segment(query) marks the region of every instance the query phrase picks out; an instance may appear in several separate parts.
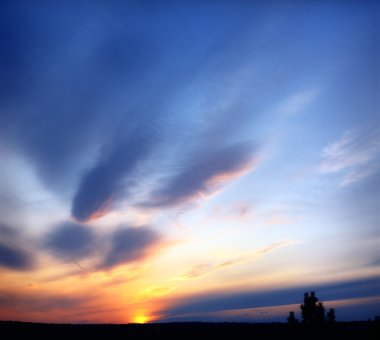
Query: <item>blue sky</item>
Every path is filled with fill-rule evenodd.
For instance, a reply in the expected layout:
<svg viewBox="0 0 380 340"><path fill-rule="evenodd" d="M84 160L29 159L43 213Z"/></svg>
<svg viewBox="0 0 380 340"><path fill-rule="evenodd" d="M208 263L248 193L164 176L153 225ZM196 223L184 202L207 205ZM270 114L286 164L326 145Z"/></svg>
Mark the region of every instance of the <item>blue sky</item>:
<svg viewBox="0 0 380 340"><path fill-rule="evenodd" d="M49 2L3 1L0 10L0 272L1 319L65 322L120 322L174 320L237 320L254 319L285 320L288 306L299 304L304 290L320 289L320 299L341 307L342 319L368 319L379 313L378 307L379 254L380 125L379 108L379 5L374 1L267 1L109 1ZM206 295L216 296L210 302L215 308L205 309L202 303L188 311L188 301L202 299ZM240 304L241 296L249 296L248 303ZM269 296L278 295L278 305ZM268 308L263 315L256 308ZM368 281L373 289L364 289Z"/></svg>

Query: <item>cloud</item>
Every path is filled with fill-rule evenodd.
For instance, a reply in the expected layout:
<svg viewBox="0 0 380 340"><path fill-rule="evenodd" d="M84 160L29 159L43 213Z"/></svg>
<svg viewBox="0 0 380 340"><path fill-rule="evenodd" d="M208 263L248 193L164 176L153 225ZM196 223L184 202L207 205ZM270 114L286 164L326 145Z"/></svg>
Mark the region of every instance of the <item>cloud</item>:
<svg viewBox="0 0 380 340"><path fill-rule="evenodd" d="M380 163L378 164L374 164L370 165L366 168L363 167L362 169L358 170L351 171L346 174L341 182L341 186L346 186L359 181L368 177L374 174L380 170Z"/></svg>
<svg viewBox="0 0 380 340"><path fill-rule="evenodd" d="M31 267L30 255L20 248L6 245L0 243L0 266L16 270L23 270L30 269Z"/></svg>
<svg viewBox="0 0 380 340"><path fill-rule="evenodd" d="M255 291L238 292L210 293L190 296L175 301L163 314L167 316L162 321L167 321L174 317L185 315L184 320L186 320L186 314L209 312L215 312L227 310L235 310L249 308L276 306L299 303L302 299L304 291L316 290L317 295L322 301L331 300L336 300L352 298L375 297L380 296L380 292L379 277L374 276L357 280L336 282L325 284L320 284L312 286L300 285L292 288Z"/></svg>
<svg viewBox="0 0 380 340"><path fill-rule="evenodd" d="M11 309L15 309L22 308L28 305L32 310L46 313L50 311L62 309L70 309L79 305L84 302L90 299L87 297L71 297L56 295L49 295L37 296L29 294L21 294L17 292L10 292L0 291L0 299L1 305Z"/></svg>
<svg viewBox="0 0 380 340"><path fill-rule="evenodd" d="M80 221L86 221L100 217L107 213L111 205L115 195L123 188L122 181L138 164L141 159L147 156L149 144L144 135L134 134L131 137L116 143L111 147L111 151L103 158L100 159L95 166L84 175L78 188L72 203L72 208L71 210L73 217Z"/></svg>
<svg viewBox="0 0 380 340"><path fill-rule="evenodd" d="M113 25L106 24L106 16L95 8L88 11L83 8L74 9L71 4L52 6L47 4L31 6L25 3L16 10L12 5L4 6L0 22L0 29L5 37L1 47L0 69L3 77L4 91L0 91L4 97L2 101L2 134L12 146L27 156L36 169L41 180L56 190L67 190L67 183L73 185L79 172L90 163L94 154L107 136L107 131L119 123L120 116L127 120L132 114L128 114L125 105L115 103L127 92L132 93L138 82L154 63L153 58L147 59L153 52L153 48L149 40L143 43L128 30L121 29L117 24L119 19L116 15ZM83 17L84 11L89 15ZM106 5L104 10L110 9ZM106 116L111 115L113 120ZM115 108L112 103L120 108Z"/></svg>
<svg viewBox="0 0 380 340"><path fill-rule="evenodd" d="M267 323L271 322L284 322L285 318L289 313L289 311L295 311L297 319L301 319L300 310L299 306L301 301L298 299L297 303L285 304L274 306L266 306L250 308L220 310L212 312L200 312L186 313L168 318L161 319L157 322L189 322L202 320L202 322L246 322L250 323L255 322L263 322ZM374 296L361 298L333 300L323 300L323 303L327 310L333 308L338 311L338 321L366 320L371 319L376 315L378 306L380 301L380 296ZM268 327L272 327L270 324Z"/></svg>
<svg viewBox="0 0 380 340"><path fill-rule="evenodd" d="M201 198L210 194L219 189L224 184L238 177L252 169L256 161L254 153L255 149L251 143L238 143L227 146L212 148L206 148L203 152L201 151L192 156L185 166L176 174L168 179L161 188L153 193L152 201L147 205L158 206L167 206L174 205L188 201L195 198Z"/></svg>
<svg viewBox="0 0 380 340"><path fill-rule="evenodd" d="M297 114L306 108L318 95L320 91L308 89L303 91L298 92L290 96L278 105L277 111L282 114L293 115Z"/></svg>
<svg viewBox="0 0 380 340"><path fill-rule="evenodd" d="M116 12L114 6L105 4L88 7L74 8L72 4L45 4L32 6L26 2L17 8L12 4L3 5L0 14L0 31L4 39L1 48L0 71L3 80L0 88L1 104L0 134L13 153L23 156L43 185L66 203L70 198L71 214L78 221L85 222L104 216L122 200L128 205L135 204L131 191L153 181L165 171L165 160L174 156L177 147L181 149L181 156L170 161L181 171L168 181L167 187L154 190L153 205L172 205L212 191L227 179L221 179L220 175L237 177L250 157L243 146L226 146L218 142L218 147L209 147L209 140L200 138L205 128L212 132L210 125L215 125L219 140L237 141L244 120L251 116L246 108L244 115L239 116L243 92L248 99L249 55L235 52L241 43L235 40L245 25L235 25L229 15L215 16L214 5L204 4L200 13L198 5L171 7L161 3L159 14L152 7L138 4L122 6ZM202 156L191 156L191 148L185 147L201 139ZM153 163L149 174L144 173L143 162ZM219 24L209 26L210 14ZM208 31L209 35L200 35L195 31L203 29ZM182 30L176 30L178 19L183 23ZM226 6L240 13L240 7ZM206 164L206 157L217 164ZM190 182L181 188L182 179ZM224 120L227 111L232 118ZM145 20L150 25L141 25ZM183 155L186 165L180 160Z"/></svg>
<svg viewBox="0 0 380 340"><path fill-rule="evenodd" d="M9 220L13 215L12 213L17 210L22 210L25 206L26 205L24 201L14 193L10 190L7 190L3 184L2 182L0 185L1 190L0 191L0 212L1 220L0 222L7 223L8 218Z"/></svg>
<svg viewBox="0 0 380 340"><path fill-rule="evenodd" d="M34 266L34 257L28 249L26 245L26 241L20 236L18 232L14 229L0 224L0 266L10 269L15 270L20 270L20 271L32 269Z"/></svg>
<svg viewBox="0 0 380 340"><path fill-rule="evenodd" d="M178 287L174 286L151 286L149 287L144 289L138 292L138 299L141 300L153 298L160 297L167 295L168 295Z"/></svg>
<svg viewBox="0 0 380 340"><path fill-rule="evenodd" d="M99 313L97 299L99 297L92 292L83 294L75 293L71 292L70 296L60 292L52 292L48 293L40 290L36 287L31 290L21 292L14 289L0 290L0 318L3 320L12 320L32 322L74 322L78 323L81 319L78 317L82 314L86 314L88 318L95 319Z"/></svg>
<svg viewBox="0 0 380 340"><path fill-rule="evenodd" d="M54 227L53 231L46 235L43 244L45 248L51 252L57 257L66 260L70 259L75 260L86 257L94 253L96 249L97 238L94 232L89 228L76 223L68 222L64 222Z"/></svg>
<svg viewBox="0 0 380 340"><path fill-rule="evenodd" d="M146 227L130 227L126 228L120 228L113 233L109 238L110 246L98 268L101 269L109 269L122 264L129 263L143 259L155 251L160 242L160 236L152 230Z"/></svg>
<svg viewBox="0 0 380 340"><path fill-rule="evenodd" d="M1 47L0 69L4 82L8 84L0 94L7 94L1 104L2 117L1 134L10 146L25 156L33 166L40 180L59 195L78 192L74 212L94 209L95 203L83 203L81 198L86 195L89 182L94 178L104 180L107 188L112 185L107 177L109 168L115 165L125 169L125 162L117 161L112 151L84 177L78 191L75 186L85 169L92 166L100 149L115 140L114 134L121 134L120 145L114 146L118 150L128 146L130 141L126 137L130 132L130 126L138 122L148 121L142 130L147 129L153 113L149 107L159 94L152 95L150 86L155 87L159 78L153 77L147 81L146 77L160 58L155 46L155 39L126 27L135 23L134 15L128 11L124 13L130 20L123 15L114 13L112 23L108 22L107 11L112 10L112 6L104 5L102 11L96 6L91 9L74 8L69 4L52 6L48 4L31 6L25 3L16 10L12 5L5 6L0 22L0 30L5 38ZM164 78L160 78L162 92L171 91ZM99 196L108 196L105 187L95 200L100 200ZM125 160L125 152L130 153L130 149L116 155ZM160 112L160 102L153 106ZM139 149L142 156L146 150ZM81 210L81 204L87 206Z"/></svg>
<svg viewBox="0 0 380 340"><path fill-rule="evenodd" d="M340 139L332 143L323 149L321 154L322 160L319 166L319 172L325 174L342 173L341 186L346 186L368 177L377 172L380 168L380 127L373 128L359 128L346 131Z"/></svg>
<svg viewBox="0 0 380 340"><path fill-rule="evenodd" d="M194 266L184 274L178 277L172 278L171 281L179 281L193 279L221 270L225 268L249 262L252 262L257 260L263 256L280 248L287 246L293 245L297 243L296 241L282 240L257 249L241 256L214 263L201 263Z"/></svg>
<svg viewBox="0 0 380 340"><path fill-rule="evenodd" d="M127 227L121 226L116 231L109 233L103 233L98 235L91 229L93 227L71 222L65 222L55 226L56 229L46 235L42 243L43 249L47 250L58 259L66 261L75 261L87 258L91 256L96 264L86 270L101 270L110 269L116 266L141 260L152 254L161 242L161 238L159 234L147 227Z"/></svg>

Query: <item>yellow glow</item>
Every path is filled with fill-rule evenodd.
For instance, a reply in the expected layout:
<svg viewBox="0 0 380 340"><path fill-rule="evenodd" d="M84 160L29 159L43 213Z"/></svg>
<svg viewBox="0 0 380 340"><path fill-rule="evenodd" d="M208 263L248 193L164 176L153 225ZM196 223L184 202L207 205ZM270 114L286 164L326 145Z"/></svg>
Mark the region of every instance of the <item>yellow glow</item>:
<svg viewBox="0 0 380 340"><path fill-rule="evenodd" d="M146 315L137 315L139 316L135 316L133 321L135 322L133 323L137 323L142 324L146 323L150 320L149 319Z"/></svg>

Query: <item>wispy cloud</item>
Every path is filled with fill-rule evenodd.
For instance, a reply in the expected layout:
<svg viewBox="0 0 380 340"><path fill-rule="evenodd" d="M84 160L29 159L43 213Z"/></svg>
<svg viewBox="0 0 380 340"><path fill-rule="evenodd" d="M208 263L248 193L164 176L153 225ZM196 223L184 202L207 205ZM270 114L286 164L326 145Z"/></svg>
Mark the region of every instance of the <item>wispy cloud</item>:
<svg viewBox="0 0 380 340"><path fill-rule="evenodd" d="M3 320L11 320L45 322L57 322L58 319L61 322L81 322L77 314L85 313L88 320L97 320L99 297L95 292L88 292L85 294L77 292L69 295L62 292L47 292L36 288L30 291L26 291L21 292L13 288L6 290L0 289L0 318Z"/></svg>
<svg viewBox="0 0 380 340"><path fill-rule="evenodd" d="M138 292L137 299L140 300L148 299L153 298L160 297L168 295L178 287L174 286L151 286L149 287L144 289Z"/></svg>
<svg viewBox="0 0 380 340"><path fill-rule="evenodd" d="M48 250L54 253L59 258L66 260L77 260L83 258L92 254L96 248L96 233L88 227L76 223L66 222L55 227L44 239L43 246Z"/></svg>
<svg viewBox="0 0 380 340"><path fill-rule="evenodd" d="M86 221L98 218L106 214L109 210L116 195L125 188L122 184L122 180L135 169L140 160L146 157L150 147L149 139L145 134L141 128L140 133L132 132L130 137L114 143L106 152L105 156L100 157L96 165L83 176L72 203L72 216L81 221Z"/></svg>
<svg viewBox="0 0 380 340"><path fill-rule="evenodd" d="M288 304L279 303L277 306L264 306L249 308L236 308L225 310L220 310L212 312L195 312L182 314L161 320L165 322L185 322L202 320L212 322L284 322L284 317L291 311L296 311L296 318L301 317L299 309L299 301L301 300L294 298L294 303ZM339 311L339 321L347 321L352 320L352 315L353 311L357 315L357 319L364 318L362 319L372 318L380 301L380 296L370 296L372 297L352 298L336 300L323 300L324 306L328 309L332 307Z"/></svg>
<svg viewBox="0 0 380 340"><path fill-rule="evenodd" d="M189 270L182 275L178 277L170 279L173 281L179 281L184 280L195 279L200 277L223 269L229 267L257 260L263 256L280 248L296 244L299 242L295 241L289 240L284 240L273 243L267 246L261 247L252 252L244 254L241 256L214 263L200 263L194 266Z"/></svg>
<svg viewBox="0 0 380 340"><path fill-rule="evenodd" d="M208 15L201 16L197 6L176 6L175 16L170 5L156 17L145 5L121 6L119 11L106 4L88 11L83 8L72 11L71 5L62 6L58 12L56 7L46 4L31 7L27 4L18 9L27 18L23 21L16 15L12 5L6 6L0 26L11 39L5 40L1 50L5 56L0 66L6 87L1 87L2 139L27 160L43 184L61 198L71 197L71 207L66 208L77 221L88 222L106 215L122 200L127 205L135 205L131 191L151 184L161 174L169 174L163 164L169 156L178 171L168 178L164 186L151 188L153 205L167 206L209 193L221 184L239 176L246 167L252 155L244 145L225 145L226 141L240 141L239 133L249 113L239 116L239 106L249 78L241 69L247 69L249 57L246 53L235 53L237 43L235 37L246 26L242 25L213 25L214 33L195 40L192 18L198 18L197 28L206 27L209 32ZM188 23L180 33L170 27L173 19L179 16ZM186 147L201 140L199 157L192 155L192 148ZM211 142L203 136L205 130L215 131ZM213 5L204 4L205 13L214 14ZM152 25L142 25L136 18L147 19ZM154 164L150 173L143 167L147 163ZM184 41L191 42L191 48L184 48ZM175 152L177 145L181 151L180 158ZM58 20L48 20L47 12ZM68 20L73 24L69 30L65 24ZM111 25L107 15L113 16ZM77 21L77 14L84 20Z"/></svg>
<svg viewBox="0 0 380 340"><path fill-rule="evenodd" d="M221 188L222 185L227 183L251 170L256 162L255 147L250 143L240 143L232 145L218 148L209 147L202 151L191 156L189 162L176 174L167 180L161 188L153 193L153 199L146 205L157 206L168 206L186 202L195 198L201 198L211 194L215 191Z"/></svg>
<svg viewBox="0 0 380 340"><path fill-rule="evenodd" d="M302 297L302 292L310 290L310 287L303 285L285 289L267 289L259 291L233 292L218 292L189 296L180 300L173 301L171 307L167 308L165 321L171 320L171 317L185 316L178 320L193 320L190 316L192 313L215 312L226 310L236 310L245 308L277 306L298 303ZM313 287L318 293L318 297L325 301L329 299L337 299L362 298L371 296L376 303L380 294L379 277L373 276L357 280L338 282L333 282L322 284L318 284Z"/></svg>
<svg viewBox="0 0 380 340"><path fill-rule="evenodd" d="M145 227L139 227L137 228L131 227L120 228L113 233L110 237L110 245L102 261L99 266L99 269L109 269L121 264L133 262L144 259L155 251L160 243L161 237L154 231Z"/></svg>
<svg viewBox="0 0 380 340"><path fill-rule="evenodd" d="M322 160L319 166L319 172L323 174L330 174L337 173L341 174L340 186L346 186L368 177L376 172L380 170L380 127L366 128L359 128L346 131L341 138L324 148L321 154Z"/></svg>
<svg viewBox="0 0 380 340"><path fill-rule="evenodd" d="M31 251L27 245L27 241L13 228L0 224L0 267L3 267L14 270L28 270L33 268L35 264L35 260L34 255Z"/></svg>
<svg viewBox="0 0 380 340"><path fill-rule="evenodd" d="M0 266L16 270L21 270L30 269L32 263L28 254L21 248L0 243Z"/></svg>
<svg viewBox="0 0 380 340"><path fill-rule="evenodd" d="M376 164L372 164L367 167L368 168L363 168L359 170L354 171L350 171L350 172L346 174L341 182L341 186L346 186L359 181L368 177L374 174L380 170L380 163Z"/></svg>
<svg viewBox="0 0 380 340"><path fill-rule="evenodd" d="M299 113L303 110L313 101L314 101L319 94L319 91L314 89L309 89L301 91L294 93L288 97L282 102L278 105L276 111L281 114L294 115Z"/></svg>
<svg viewBox="0 0 380 340"><path fill-rule="evenodd" d="M89 271L106 270L111 269L119 265L136 262L144 259L158 250L159 246L162 245L162 237L156 232L148 227L142 227L120 226L116 231L109 233L96 234L91 228L91 226L86 226L76 223L70 222L66 222L58 225L56 229L46 235L42 244L42 249L49 252L59 260L73 262L82 269L77 261L91 257L95 264L85 270Z"/></svg>

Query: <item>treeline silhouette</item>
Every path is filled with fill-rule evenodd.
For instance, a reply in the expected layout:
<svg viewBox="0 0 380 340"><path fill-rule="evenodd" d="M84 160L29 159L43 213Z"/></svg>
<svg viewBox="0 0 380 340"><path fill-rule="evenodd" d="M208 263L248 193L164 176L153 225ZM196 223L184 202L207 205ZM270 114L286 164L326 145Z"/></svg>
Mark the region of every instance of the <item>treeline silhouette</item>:
<svg viewBox="0 0 380 340"><path fill-rule="evenodd" d="M373 321L335 322L335 310L331 308L326 312L322 302L316 297L315 292L305 293L303 302L300 306L302 320L300 323L295 317L295 313L291 311L286 323L240 323L236 322L232 323L185 322L171 323L129 324L50 324L7 321L0 321L0 334L2 338L52 338L83 337L91 339L143 339L192 338L196 337L205 338L209 337L227 339L231 338L272 339L301 339L305 340L312 339L380 339L380 322L377 318Z"/></svg>
<svg viewBox="0 0 380 340"><path fill-rule="evenodd" d="M326 310L322 302L319 302L319 300L316 296L314 291L311 291L309 295L308 291L304 293L304 299L303 304L300 305L301 314L303 323L311 325L319 325L324 324L327 320L327 322L332 323L336 321L335 310L334 308L330 308L326 314ZM299 321L295 317L294 311L290 311L287 320L289 324L297 324Z"/></svg>
<svg viewBox="0 0 380 340"><path fill-rule="evenodd" d="M85 325L73 324L51 324L29 323L6 321L0 321L0 337L5 339L12 338L28 339L41 338L56 339L54 338L64 339L70 337L91 339L168 339L172 338L185 339L203 338L244 339L301 339L305 340L312 339L380 339L380 323L375 321L349 322L337 322L319 327L302 323L291 325L287 323L210 323L196 322L137 324L123 324L119 325L107 324L89 324Z"/></svg>

